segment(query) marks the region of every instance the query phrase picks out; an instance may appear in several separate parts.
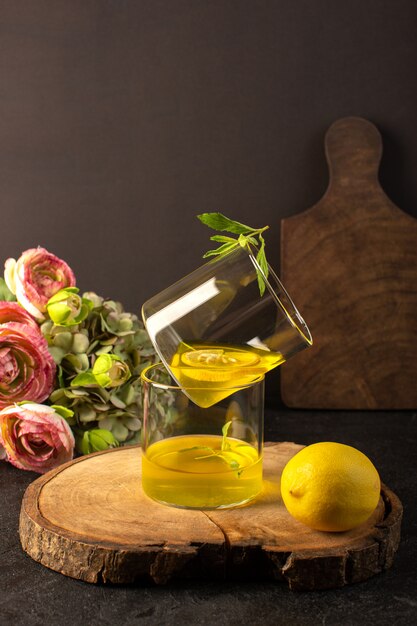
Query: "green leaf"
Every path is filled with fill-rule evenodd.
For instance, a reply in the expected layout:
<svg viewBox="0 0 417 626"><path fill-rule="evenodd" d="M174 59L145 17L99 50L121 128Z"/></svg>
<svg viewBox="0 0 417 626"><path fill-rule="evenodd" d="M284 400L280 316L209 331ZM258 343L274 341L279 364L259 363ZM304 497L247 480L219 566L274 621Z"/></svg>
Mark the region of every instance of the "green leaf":
<svg viewBox="0 0 417 626"><path fill-rule="evenodd" d="M89 439L89 435L88 431L85 431L80 443L80 448L83 455L88 455L92 451L91 448Z"/></svg>
<svg viewBox="0 0 417 626"><path fill-rule="evenodd" d="M127 438L129 434L129 430L121 423L115 423L117 424L113 427L112 432L118 442L123 443Z"/></svg>
<svg viewBox="0 0 417 626"><path fill-rule="evenodd" d="M208 453L199 456L195 456L194 460L216 459L220 459L226 463L232 470L237 471L238 479L243 470L238 461L230 457L230 453L228 454L229 450L231 450L231 446L227 439L227 434L232 423L232 419L231 421L226 422L222 428L222 433L223 435L221 445L221 450L219 451L207 446L195 446L179 450L178 452L201 451L205 451Z"/></svg>
<svg viewBox="0 0 417 626"><path fill-rule="evenodd" d="M113 347L112 345L106 345L108 346L104 346L96 351L96 355L101 355L106 354L111 352Z"/></svg>
<svg viewBox="0 0 417 626"><path fill-rule="evenodd" d="M257 278L260 294L262 297L265 291L266 287L266 286L264 278L261 272L257 271Z"/></svg>
<svg viewBox="0 0 417 626"><path fill-rule="evenodd" d="M247 235L246 238L248 243L250 243L254 246L257 246L258 244L257 240L253 237L249 235Z"/></svg>
<svg viewBox="0 0 417 626"><path fill-rule="evenodd" d="M262 233L270 227L267 226L257 229L252 228L230 219L220 213L205 213L197 216L201 222L214 229L222 231L224 230L239 235L237 239L221 235L215 235L209 238L223 244L216 249L210 250L203 255L203 258L214 256L222 257L228 254L237 247L240 246L253 254L252 246L259 249L256 258L259 266L256 270L259 289L262 298L266 288L265 279L268 275L268 266L265 254L265 242Z"/></svg>
<svg viewBox="0 0 417 626"><path fill-rule="evenodd" d="M119 443L111 432L105 429L94 429L89 432L89 437L90 445L93 451L99 451L108 449L110 447L118 447Z"/></svg>
<svg viewBox="0 0 417 626"><path fill-rule="evenodd" d="M59 365L67 353L67 351L61 348L53 346L49 346L48 349L56 364Z"/></svg>
<svg viewBox="0 0 417 626"><path fill-rule="evenodd" d="M259 238L261 243L256 259L266 279L268 276L269 270L265 254L265 243L264 239L260 233ZM258 287L259 286L261 296L264 294L266 286L264 278L262 274L257 270Z"/></svg>
<svg viewBox="0 0 417 626"><path fill-rule="evenodd" d="M123 409L126 408L126 405L115 393L110 395L110 402L117 408Z"/></svg>
<svg viewBox="0 0 417 626"><path fill-rule="evenodd" d="M69 352L72 345L73 337L71 333L72 332L67 331L65 332L60 332L56 334L53 340L54 342L54 346L58 347L65 351L66 353Z"/></svg>
<svg viewBox="0 0 417 626"><path fill-rule="evenodd" d="M87 355L83 353L79 354L74 354L70 353L65 355L64 367L66 362L71 363L72 368L79 373L84 373L88 371L89 365L89 361Z"/></svg>
<svg viewBox="0 0 417 626"><path fill-rule="evenodd" d="M257 257L257 261L266 279L268 276L269 270L264 251L260 250L258 253Z"/></svg>
<svg viewBox="0 0 417 626"><path fill-rule="evenodd" d="M4 279L5 278L0 277L0 300L3 301L7 301L11 302L17 300L15 295L10 291Z"/></svg>
<svg viewBox="0 0 417 626"><path fill-rule="evenodd" d="M57 368L57 375L58 379L59 387L63 387L65 386L64 373L63 369L61 365L58 365Z"/></svg>
<svg viewBox="0 0 417 626"><path fill-rule="evenodd" d="M210 240L218 242L226 242L236 244L236 240L237 239L226 236L220 235L214 235L210 237Z"/></svg>
<svg viewBox="0 0 417 626"><path fill-rule="evenodd" d="M79 291L79 289L75 287L69 287L60 290L55 294L48 300L48 305L66 300L68 296L68 294L77 294Z"/></svg>
<svg viewBox="0 0 417 626"><path fill-rule="evenodd" d="M216 458L220 457L220 453L213 450L208 454L194 457L194 460L201 460L211 458Z"/></svg>
<svg viewBox="0 0 417 626"><path fill-rule="evenodd" d="M113 355L109 355L105 354L100 356L94 363L93 371L95 375L105 373L112 367L113 361L118 359Z"/></svg>
<svg viewBox="0 0 417 626"><path fill-rule="evenodd" d="M78 411L78 421L84 424L96 421L97 417L96 411L94 409L91 405L87 404L83 404L85 405L80 405L80 407Z"/></svg>
<svg viewBox="0 0 417 626"><path fill-rule="evenodd" d="M64 407L60 405L51 405L51 406L55 411L57 413L62 417L66 419L73 417L74 413L74 412L66 407Z"/></svg>
<svg viewBox="0 0 417 626"><path fill-rule="evenodd" d="M113 445L117 446L119 444L118 443L113 434L109 430L105 429L95 429L93 432L100 435L109 445Z"/></svg>
<svg viewBox="0 0 417 626"><path fill-rule="evenodd" d="M260 233L259 235L259 239L261 243L260 248L258 252L257 259L260 266L265 275L266 279L268 276L269 271L268 264L266 259L265 250L265 241L262 235Z"/></svg>
<svg viewBox="0 0 417 626"><path fill-rule="evenodd" d="M222 433L223 437L226 437L229 429L232 423L232 420L228 420L230 421L226 422L222 428Z"/></svg>
<svg viewBox="0 0 417 626"><path fill-rule="evenodd" d="M203 258L208 258L206 257L224 254L230 251L237 246L237 242L236 242L232 244L230 244L226 243L216 249L211 250L207 252L203 255Z"/></svg>
<svg viewBox="0 0 417 626"><path fill-rule="evenodd" d="M71 335L72 343L72 351L77 354L81 354L86 353L89 346L89 340L87 336L81 333L76 333L73 335Z"/></svg>
<svg viewBox="0 0 417 626"><path fill-rule="evenodd" d="M84 372L77 375L71 382L71 387L80 386L92 385L96 385L98 384L96 378L92 372L91 371L89 372Z"/></svg>
<svg viewBox="0 0 417 626"><path fill-rule="evenodd" d="M225 216L221 213L217 212L211 213L204 213L197 216L200 221L207 226L215 230L222 231L230 232L236 234L242 234L250 232L254 229L241 223L230 219Z"/></svg>
<svg viewBox="0 0 417 626"><path fill-rule="evenodd" d="M227 441L227 434L232 423L232 419L231 421L226 422L222 428L222 432L223 438L222 436L221 450L224 451L230 449L230 445Z"/></svg>
<svg viewBox="0 0 417 626"><path fill-rule="evenodd" d="M101 437L100 436L95 434L92 430L90 433L90 444L92 451L100 451L107 450L109 447L108 443Z"/></svg>

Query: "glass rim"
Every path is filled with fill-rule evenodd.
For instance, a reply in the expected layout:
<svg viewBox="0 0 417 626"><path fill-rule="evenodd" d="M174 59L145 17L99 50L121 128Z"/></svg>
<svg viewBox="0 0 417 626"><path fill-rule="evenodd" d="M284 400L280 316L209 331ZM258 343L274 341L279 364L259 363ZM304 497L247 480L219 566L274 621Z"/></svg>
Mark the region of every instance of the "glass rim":
<svg viewBox="0 0 417 626"><path fill-rule="evenodd" d="M249 383L242 385L216 386L215 388L208 386L199 385L197 386L184 386L162 383L153 380L148 376L148 372L162 367L171 378L174 378L163 362L159 362L147 366L140 374L141 381L148 383L154 387L159 389L185 392L188 390L214 391L218 392L229 391L237 392L251 387L259 383L263 382L265 378L265 374L261 374Z"/></svg>
<svg viewBox="0 0 417 626"><path fill-rule="evenodd" d="M284 312L287 319L294 328L303 338L308 346L313 346L313 340L310 329L301 315L289 294L281 281L268 262L268 267L269 275L272 276L286 297L296 317L299 321L302 328L296 323L276 292L263 270L257 261L255 256L251 249L242 248L244 249L248 255L256 270L259 271L262 276L266 286L271 295Z"/></svg>

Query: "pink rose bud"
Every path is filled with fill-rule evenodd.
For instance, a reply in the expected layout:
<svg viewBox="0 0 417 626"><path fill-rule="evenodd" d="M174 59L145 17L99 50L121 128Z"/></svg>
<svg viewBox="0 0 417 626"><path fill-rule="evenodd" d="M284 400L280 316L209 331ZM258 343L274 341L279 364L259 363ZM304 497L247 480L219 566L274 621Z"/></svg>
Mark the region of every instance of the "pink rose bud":
<svg viewBox="0 0 417 626"><path fill-rule="evenodd" d="M39 321L44 321L47 302L51 297L63 288L75 286L75 277L71 269L65 262L43 248L40 247L24 251L17 261L11 257L5 261L5 281L11 292L16 295L18 302L32 315Z"/></svg>
<svg viewBox="0 0 417 626"><path fill-rule="evenodd" d="M15 321L0 324L0 409L18 401L29 400L40 402L45 400L53 390L56 367L46 341L38 328L34 328L28 323L19 323ZM4 312L4 308L0 306L0 310Z"/></svg>
<svg viewBox="0 0 417 626"><path fill-rule="evenodd" d="M15 404L0 411L0 444L3 445L9 461L18 468L37 472L42 474L72 459L74 451L74 436L66 420L61 416L60 411L65 415L72 412L57 406L49 406L28 402L24 402L19 405Z"/></svg>

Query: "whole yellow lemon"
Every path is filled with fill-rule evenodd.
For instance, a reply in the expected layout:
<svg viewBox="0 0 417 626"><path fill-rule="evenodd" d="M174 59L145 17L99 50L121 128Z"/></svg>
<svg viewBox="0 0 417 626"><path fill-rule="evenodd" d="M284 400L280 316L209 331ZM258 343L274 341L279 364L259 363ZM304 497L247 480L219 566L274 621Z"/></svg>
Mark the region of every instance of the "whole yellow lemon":
<svg viewBox="0 0 417 626"><path fill-rule="evenodd" d="M323 442L307 446L290 459L283 470L281 480L281 495L288 512L297 520L316 530L325 531L344 531L349 530L365 522L376 508L380 495L380 480L378 472L368 457L358 450L350 446L332 442Z"/></svg>

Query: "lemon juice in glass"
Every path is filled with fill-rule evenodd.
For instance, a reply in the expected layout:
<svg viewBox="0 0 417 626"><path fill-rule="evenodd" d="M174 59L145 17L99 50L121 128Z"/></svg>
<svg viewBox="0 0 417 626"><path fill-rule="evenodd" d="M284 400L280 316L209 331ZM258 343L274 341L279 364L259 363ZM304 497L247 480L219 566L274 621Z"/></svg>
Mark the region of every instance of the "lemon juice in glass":
<svg viewBox="0 0 417 626"><path fill-rule="evenodd" d="M155 364L142 371L143 405L142 454L142 485L146 494L161 503L190 508L228 508L249 502L262 491L263 412L264 378L262 374L249 385L217 386L218 392L223 396L221 400L207 407L202 407L191 400L190 396L202 397L212 391L199 381L188 388L180 387L172 380L168 383L164 364ZM168 409L171 419L167 421L166 412L161 402L163 393L170 400Z"/></svg>

